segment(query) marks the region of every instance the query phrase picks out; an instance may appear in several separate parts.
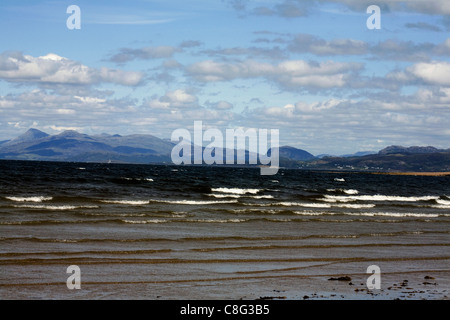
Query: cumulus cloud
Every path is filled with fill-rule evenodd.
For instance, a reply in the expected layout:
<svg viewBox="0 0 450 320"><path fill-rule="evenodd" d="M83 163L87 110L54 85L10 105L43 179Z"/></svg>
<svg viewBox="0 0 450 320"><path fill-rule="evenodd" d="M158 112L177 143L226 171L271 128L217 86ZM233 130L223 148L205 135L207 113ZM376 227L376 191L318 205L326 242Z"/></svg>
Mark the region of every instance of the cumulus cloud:
<svg viewBox="0 0 450 320"><path fill-rule="evenodd" d="M359 63L348 63L328 61L319 63L315 62L308 62L301 60L292 60L284 61L278 64L273 64L251 60L236 62L218 62L210 60L206 60L194 64L187 67L187 73L192 76L197 80L203 82L215 82L238 79L245 79L262 77L290 89L314 88L324 89L338 87L342 87L347 83L348 77L352 72L363 68Z"/></svg>
<svg viewBox="0 0 450 320"><path fill-rule="evenodd" d="M170 91L166 92L165 95L158 98L148 99L144 102L144 106L153 109L167 109L167 110L171 109L196 108L198 107L198 98L194 95L190 93L183 89L176 89L178 90Z"/></svg>
<svg viewBox="0 0 450 320"><path fill-rule="evenodd" d="M407 72L415 78L423 80L425 83L435 85L450 86L450 62L440 61L433 61L429 63L418 63L411 66L407 68Z"/></svg>
<svg viewBox="0 0 450 320"><path fill-rule="evenodd" d="M139 72L124 71L106 68L97 69L86 66L80 63L58 55L50 53L44 56L34 57L30 55L25 55L17 53L3 53L0 57L0 79L12 82L26 82L42 84L51 84L88 85L105 82L129 86L134 86L140 84L143 78L143 74Z"/></svg>

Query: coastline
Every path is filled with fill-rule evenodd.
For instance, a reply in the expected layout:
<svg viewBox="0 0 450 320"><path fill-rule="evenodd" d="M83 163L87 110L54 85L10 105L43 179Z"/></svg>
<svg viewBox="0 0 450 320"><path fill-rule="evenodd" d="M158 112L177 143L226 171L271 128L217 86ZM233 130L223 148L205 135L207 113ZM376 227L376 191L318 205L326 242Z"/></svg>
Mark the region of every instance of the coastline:
<svg viewBox="0 0 450 320"><path fill-rule="evenodd" d="M450 172L373 172L373 174L377 174L396 175L401 175L420 176L450 176Z"/></svg>

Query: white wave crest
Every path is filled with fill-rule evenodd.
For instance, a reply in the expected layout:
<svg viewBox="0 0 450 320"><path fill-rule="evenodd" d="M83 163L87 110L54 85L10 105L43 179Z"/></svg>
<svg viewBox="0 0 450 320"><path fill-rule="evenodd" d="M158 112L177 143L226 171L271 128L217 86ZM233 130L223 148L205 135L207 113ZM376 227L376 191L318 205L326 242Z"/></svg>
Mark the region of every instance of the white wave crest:
<svg viewBox="0 0 450 320"><path fill-rule="evenodd" d="M212 188L211 190L214 192L226 193L233 194L245 194L249 193L252 194L256 194L260 191L262 190L258 189L251 189L233 188Z"/></svg>
<svg viewBox="0 0 450 320"><path fill-rule="evenodd" d="M218 198L238 198L242 197L240 195L232 194L208 194L208 196Z"/></svg>
<svg viewBox="0 0 450 320"><path fill-rule="evenodd" d="M165 223L169 221L162 219L150 219L148 220L122 220L122 222L129 224L141 224L158 223Z"/></svg>
<svg viewBox="0 0 450 320"><path fill-rule="evenodd" d="M186 220L190 222L207 223L239 223L248 221L248 219L238 219L234 218L236 219L196 219Z"/></svg>
<svg viewBox="0 0 450 320"><path fill-rule="evenodd" d="M114 204L134 205L145 205L150 203L150 201L142 200L100 200L100 202Z"/></svg>
<svg viewBox="0 0 450 320"><path fill-rule="evenodd" d="M93 209L100 208L97 206L83 206L63 205L16 205L13 207L20 208L40 209L53 210L59 210L63 211L65 210L84 209Z"/></svg>
<svg viewBox="0 0 450 320"><path fill-rule="evenodd" d="M339 192L344 192L345 194L354 195L358 194L359 192L358 190L354 189L327 189L327 191L332 192L341 191Z"/></svg>
<svg viewBox="0 0 450 320"><path fill-rule="evenodd" d="M336 205L332 205L332 207L347 208L357 209L372 208L376 206L375 204L334 204Z"/></svg>
<svg viewBox="0 0 450 320"><path fill-rule="evenodd" d="M431 207L433 208L442 209L450 209L450 205L432 205Z"/></svg>
<svg viewBox="0 0 450 320"><path fill-rule="evenodd" d="M213 201L201 200L200 200L153 200L151 201L162 203L176 204L191 205L200 205L219 204L227 204L236 203L239 201L235 200Z"/></svg>
<svg viewBox="0 0 450 320"><path fill-rule="evenodd" d="M39 203L45 201L49 201L53 199L53 197L39 196L32 196L30 197L5 197L6 199L17 202L34 202Z"/></svg>
<svg viewBox="0 0 450 320"><path fill-rule="evenodd" d="M439 204L446 205L450 205L450 201L446 200L438 199L435 201Z"/></svg>
<svg viewBox="0 0 450 320"><path fill-rule="evenodd" d="M433 214L413 213L408 213L388 212L360 212L358 213L345 213L346 215L359 216L368 216L372 217L375 216L396 217L408 217L427 218L432 218L439 217L439 214Z"/></svg>
<svg viewBox="0 0 450 320"><path fill-rule="evenodd" d="M307 216L312 216L329 215L333 215L334 213L325 212L307 211L294 211L294 214L298 215Z"/></svg>
<svg viewBox="0 0 450 320"><path fill-rule="evenodd" d="M331 208L331 206L330 204L318 203L308 203L290 202L281 202L277 203L273 203L272 205L291 206L309 207L320 208Z"/></svg>
<svg viewBox="0 0 450 320"><path fill-rule="evenodd" d="M348 196L342 196L324 195L326 199L334 200L342 202L355 201L390 201L413 202L422 201L435 200L440 197L434 196L409 197L399 196L376 195L370 195Z"/></svg>

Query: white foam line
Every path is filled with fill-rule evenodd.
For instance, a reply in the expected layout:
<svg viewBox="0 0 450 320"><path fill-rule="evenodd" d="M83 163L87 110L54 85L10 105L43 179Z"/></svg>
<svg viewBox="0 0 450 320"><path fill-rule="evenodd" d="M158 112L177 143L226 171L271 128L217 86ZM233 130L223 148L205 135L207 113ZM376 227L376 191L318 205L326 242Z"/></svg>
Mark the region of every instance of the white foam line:
<svg viewBox="0 0 450 320"><path fill-rule="evenodd" d="M5 197L6 199L17 202L35 202L39 203L45 201L49 201L53 199L53 197L39 196L32 196L30 197Z"/></svg>
<svg viewBox="0 0 450 320"><path fill-rule="evenodd" d="M59 206L55 205L16 205L13 207L20 208L40 209L55 210L65 210L84 209L91 209L100 208L97 206L77 206L63 205Z"/></svg>
<svg viewBox="0 0 450 320"><path fill-rule="evenodd" d="M309 207L322 208L331 208L331 205L329 204L317 203L307 203L289 202L281 202L277 203L273 203L272 205L291 206Z"/></svg>
<svg viewBox="0 0 450 320"><path fill-rule="evenodd" d="M259 192L261 190L259 189L250 189L232 188L212 188L211 190L214 192L226 193L235 194L247 194L245 193L255 194Z"/></svg>
<svg viewBox="0 0 450 320"><path fill-rule="evenodd" d="M436 202L439 204L446 205L450 205L450 201L446 200L437 199Z"/></svg>
<svg viewBox="0 0 450 320"><path fill-rule="evenodd" d="M121 220L125 223L132 224L141 224L158 223L165 223L169 221L162 219L151 219L149 220Z"/></svg>
<svg viewBox="0 0 450 320"><path fill-rule="evenodd" d="M434 196L409 197L397 196L375 195L370 195L348 196L341 196L325 195L325 199L333 199L339 201L345 202L350 201L356 201L360 200L365 201L396 201L411 202L422 201L435 200L440 197Z"/></svg>
<svg viewBox="0 0 450 320"><path fill-rule="evenodd" d="M194 205L199 205L218 204L225 204L236 203L239 201L235 200L215 201L192 200L191 200L151 200L155 202L174 204Z"/></svg>
<svg viewBox="0 0 450 320"><path fill-rule="evenodd" d="M100 202L114 204L134 205L145 205L150 203L150 201L140 200L100 200Z"/></svg>

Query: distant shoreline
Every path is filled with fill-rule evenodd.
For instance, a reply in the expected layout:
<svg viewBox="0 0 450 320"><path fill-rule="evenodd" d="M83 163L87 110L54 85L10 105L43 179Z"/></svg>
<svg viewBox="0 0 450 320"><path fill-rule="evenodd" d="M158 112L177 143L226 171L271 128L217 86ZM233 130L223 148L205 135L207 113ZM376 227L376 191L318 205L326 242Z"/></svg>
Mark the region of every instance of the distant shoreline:
<svg viewBox="0 0 450 320"><path fill-rule="evenodd" d="M422 176L450 176L450 172L372 172L372 174L377 174L396 175L403 175Z"/></svg>

